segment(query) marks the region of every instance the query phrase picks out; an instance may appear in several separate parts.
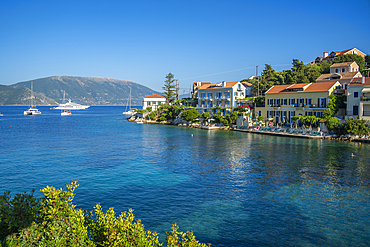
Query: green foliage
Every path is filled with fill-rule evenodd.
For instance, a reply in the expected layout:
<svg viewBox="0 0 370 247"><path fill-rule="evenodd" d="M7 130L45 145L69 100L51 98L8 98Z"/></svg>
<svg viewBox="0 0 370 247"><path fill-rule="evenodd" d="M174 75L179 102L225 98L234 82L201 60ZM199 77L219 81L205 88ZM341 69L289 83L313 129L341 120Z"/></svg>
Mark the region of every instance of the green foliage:
<svg viewBox="0 0 370 247"><path fill-rule="evenodd" d="M360 69L364 69L366 67L365 64L365 59L362 57L358 55L354 54L344 54L346 55L341 55L336 57L333 62L335 63L352 62L356 62L359 66Z"/></svg>
<svg viewBox="0 0 370 247"><path fill-rule="evenodd" d="M148 107L150 106L146 107L146 111L148 112L152 112L152 107Z"/></svg>
<svg viewBox="0 0 370 247"><path fill-rule="evenodd" d="M72 202L75 196L74 191L78 187L77 180L69 184L65 190L48 186L40 191L44 194L42 198L37 198L33 197L33 191L31 195L23 194L17 194L12 200L7 191L0 199L0 246L59 246L131 246L164 246L159 241L158 234L145 229L140 219L135 220L132 209L117 216L111 207L104 215L100 204L96 204L93 211L89 212L74 208L76 207ZM167 246L186 246L203 247L208 245L199 243L195 238L192 232L183 233L178 231L176 223L171 227L172 231L167 232Z"/></svg>
<svg viewBox="0 0 370 247"><path fill-rule="evenodd" d="M264 117L262 116L258 116L257 120L259 121L263 121L264 119Z"/></svg>
<svg viewBox="0 0 370 247"><path fill-rule="evenodd" d="M318 118L315 116L308 116L299 115L295 116L291 119L294 121L298 120L302 123L306 125L309 124L311 126L317 126L319 122L321 119L322 118Z"/></svg>
<svg viewBox="0 0 370 247"><path fill-rule="evenodd" d="M160 121L167 121L167 113L162 113L160 117L157 119Z"/></svg>
<svg viewBox="0 0 370 247"><path fill-rule="evenodd" d="M173 231L167 232L167 246L172 247L199 247L204 247L209 246L212 244L207 244L209 245L199 243L195 238L192 231L187 231L186 233L180 232L178 232L178 227L176 223L172 225L171 230Z"/></svg>
<svg viewBox="0 0 370 247"><path fill-rule="evenodd" d="M76 180L70 184L67 185L67 189L65 191L48 186L44 189L40 190L44 195L38 208L38 214L30 226L12 234L6 238L5 245L10 246L31 246L35 245L40 246L95 246L95 244L90 240L85 219L85 212L80 209L76 210L72 202L75 194L73 192L78 186Z"/></svg>
<svg viewBox="0 0 370 247"><path fill-rule="evenodd" d="M157 233L149 231L144 229L144 225L142 224L140 219L135 222L134 219L133 210L131 209L127 212L123 212L117 217L115 217L115 213L112 207L104 214L99 203L94 208L95 212L96 220L89 220L89 228L92 241L100 246L104 247L119 246L163 246L159 242Z"/></svg>
<svg viewBox="0 0 370 247"><path fill-rule="evenodd" d="M164 90L163 94L164 94L167 100L167 102L171 102L170 103L174 102L175 98L175 81L174 76L172 73L168 73L170 74L167 74L165 78L166 78L164 86L161 88Z"/></svg>
<svg viewBox="0 0 370 247"><path fill-rule="evenodd" d="M136 109L135 112L140 113L144 113L146 111L143 109Z"/></svg>
<svg viewBox="0 0 370 247"><path fill-rule="evenodd" d="M326 123L325 121L326 126L329 131L330 132L334 132L332 131L336 132L337 129L340 125L340 120L338 118L334 117L328 117L330 118L326 119Z"/></svg>
<svg viewBox="0 0 370 247"><path fill-rule="evenodd" d="M341 127L338 132L341 134L348 134L348 133L357 135L361 136L362 135L369 135L370 128L369 127L369 122L365 120L361 119L359 119L358 117L354 119L348 119L345 123L341 125Z"/></svg>
<svg viewBox="0 0 370 247"><path fill-rule="evenodd" d="M201 114L201 118L202 117L205 119L207 119L211 117L210 113L208 112L204 112Z"/></svg>
<svg viewBox="0 0 370 247"><path fill-rule="evenodd" d="M33 197L34 189L31 194L16 194L12 200L9 191L4 192L4 195L0 196L0 247L1 245L1 241L8 235L19 232L22 229L28 227L35 221L36 215L39 215L40 199Z"/></svg>
<svg viewBox="0 0 370 247"><path fill-rule="evenodd" d="M193 121L200 116L200 113L195 109L188 109L190 110L186 110L181 113L181 118L185 120L186 121L192 122Z"/></svg>
<svg viewBox="0 0 370 247"><path fill-rule="evenodd" d="M155 111L151 112L148 116L150 120L155 120L157 116L158 112L159 111Z"/></svg>
<svg viewBox="0 0 370 247"><path fill-rule="evenodd" d="M333 115L334 115L338 112L339 108L339 106L337 102L337 97L334 95L330 95L329 97L328 108L331 110L332 114Z"/></svg>

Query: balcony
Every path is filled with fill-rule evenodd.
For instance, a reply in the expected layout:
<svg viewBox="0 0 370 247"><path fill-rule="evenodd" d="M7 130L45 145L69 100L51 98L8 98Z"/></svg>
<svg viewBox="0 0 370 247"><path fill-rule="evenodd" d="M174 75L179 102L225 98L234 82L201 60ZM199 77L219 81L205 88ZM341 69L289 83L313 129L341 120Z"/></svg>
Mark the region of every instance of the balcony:
<svg viewBox="0 0 370 247"><path fill-rule="evenodd" d="M345 94L345 91L347 90L343 89L335 89L334 92L335 94L340 95Z"/></svg>

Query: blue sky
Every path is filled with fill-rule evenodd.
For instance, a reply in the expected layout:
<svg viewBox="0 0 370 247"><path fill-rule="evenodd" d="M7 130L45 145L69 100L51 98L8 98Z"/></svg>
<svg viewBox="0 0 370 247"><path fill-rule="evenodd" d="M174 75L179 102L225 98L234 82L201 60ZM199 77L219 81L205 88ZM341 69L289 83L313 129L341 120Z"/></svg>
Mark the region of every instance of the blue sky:
<svg viewBox="0 0 370 247"><path fill-rule="evenodd" d="M370 22L370 0L348 0L272 1L263 0L257 1L219 0L199 1L155 0L116 1L72 0L55 1L25 0L0 1L0 84L8 85L23 81L51 76L99 76L133 81L161 92L166 75L171 71L179 81L181 90L189 90L191 83L198 80L214 82L227 81L238 81L256 74L256 64L262 71L264 64L271 64L276 71L291 68L292 59L297 58L307 64L325 51L343 50L355 47L368 54L370 53L370 33L367 26Z"/></svg>

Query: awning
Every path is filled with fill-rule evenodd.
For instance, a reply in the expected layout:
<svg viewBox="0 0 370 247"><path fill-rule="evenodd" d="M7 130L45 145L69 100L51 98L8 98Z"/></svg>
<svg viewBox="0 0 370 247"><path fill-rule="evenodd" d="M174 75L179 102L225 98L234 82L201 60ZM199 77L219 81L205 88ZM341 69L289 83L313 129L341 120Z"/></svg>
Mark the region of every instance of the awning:
<svg viewBox="0 0 370 247"><path fill-rule="evenodd" d="M365 93L366 93L370 92L370 88L365 88L360 92Z"/></svg>

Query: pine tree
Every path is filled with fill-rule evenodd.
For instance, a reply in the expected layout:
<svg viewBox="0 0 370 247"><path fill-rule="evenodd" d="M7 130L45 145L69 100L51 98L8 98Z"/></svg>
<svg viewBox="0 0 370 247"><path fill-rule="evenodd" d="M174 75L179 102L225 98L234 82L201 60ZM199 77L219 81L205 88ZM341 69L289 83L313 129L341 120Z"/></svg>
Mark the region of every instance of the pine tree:
<svg viewBox="0 0 370 247"><path fill-rule="evenodd" d="M166 78L164 86L161 88L165 91L163 92L166 98L168 104L174 102L176 93L175 92L175 81L174 76L172 73L168 73L170 74L167 74L165 78Z"/></svg>

